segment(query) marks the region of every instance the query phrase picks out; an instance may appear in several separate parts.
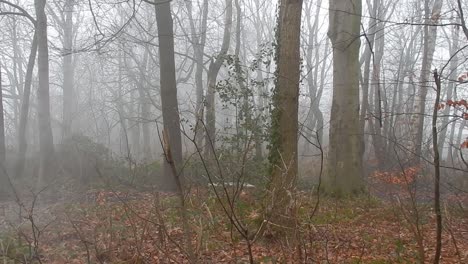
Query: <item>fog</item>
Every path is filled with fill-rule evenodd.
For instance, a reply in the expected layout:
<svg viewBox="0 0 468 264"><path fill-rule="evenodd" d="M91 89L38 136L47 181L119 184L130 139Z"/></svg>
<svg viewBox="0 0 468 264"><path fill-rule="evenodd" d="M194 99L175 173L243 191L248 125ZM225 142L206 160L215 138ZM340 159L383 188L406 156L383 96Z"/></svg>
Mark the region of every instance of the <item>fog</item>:
<svg viewBox="0 0 468 264"><path fill-rule="evenodd" d="M168 263L177 259L190 262L206 262L208 253L215 255L210 261L226 262L199 240L204 230L192 227L203 220L194 211L206 206L210 226L219 217L230 223L230 239L247 247L241 261L262 262L255 252L257 237L269 246L269 236L287 238L287 254L275 259L281 262L314 263L322 258L307 257L307 246L297 249L302 255L296 259L293 248L303 242L277 226L295 230L304 223L298 220L302 201L312 219L334 204L329 200L368 197L398 207L411 228L414 255L421 261L439 261L442 221L449 222L449 210L441 215L441 204L461 207L454 222L466 224L468 181L468 55L467 2L458 0L353 0L345 1L301 0L121 0L0 0L0 166L0 198L3 210L0 226L1 234L20 234L17 242L29 246L29 252L17 250L24 260L18 260L2 247L0 259L24 263L116 263L125 259L114 254L102 258L102 249L90 254L91 244L79 225L70 220L71 227L85 246L81 262L72 262L72 258L58 258L38 242L43 229L62 230L54 221L73 214L62 207L107 203L123 204L127 215L135 202L161 204L176 208L177 224L168 223L171 228L179 226L183 234L175 238L182 258L172 251L159 250L152 260L145 255L144 242L131 252L139 257L133 263ZM418 208L429 205L435 209L419 213L434 216L438 238L427 238L419 231ZM460 263L468 257L460 253L468 246L466 237L452 234ZM158 208L157 221L160 229L169 214ZM424 243L434 243L435 254L424 252ZM259 213L251 224L248 219L252 212ZM116 245L108 247L109 253L122 249ZM203 197L213 199L213 209ZM166 230L165 238L175 235ZM409 253L402 259L413 260ZM55 246L45 240L48 249ZM339 257L331 263L343 263Z"/></svg>

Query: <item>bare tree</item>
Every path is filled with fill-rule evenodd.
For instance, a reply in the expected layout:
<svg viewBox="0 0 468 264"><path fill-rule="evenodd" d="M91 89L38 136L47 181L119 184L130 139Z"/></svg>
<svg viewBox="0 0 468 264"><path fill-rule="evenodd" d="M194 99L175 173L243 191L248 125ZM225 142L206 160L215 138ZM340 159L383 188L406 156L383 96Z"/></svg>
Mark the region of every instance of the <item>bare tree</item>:
<svg viewBox="0 0 468 264"><path fill-rule="evenodd" d="M4 116L3 95L2 74L1 67L1 63L0 66L0 168L4 168L5 166L6 157L5 128ZM8 180L7 177L9 176L4 173L4 169L0 169L0 197L1 199L4 194L6 194L6 186L8 186Z"/></svg>
<svg viewBox="0 0 468 264"><path fill-rule="evenodd" d="M180 123L177 94L174 52L174 42L173 23L170 5L169 1L157 0L155 5L159 42L159 49L160 65L164 65L160 69L161 103L164 127L164 131L166 131L173 161L177 169L177 173L181 173L182 159L182 149ZM172 189L176 188L176 178L182 175L174 175L169 165L169 163L165 162L164 173L164 180L167 188Z"/></svg>
<svg viewBox="0 0 468 264"><path fill-rule="evenodd" d="M195 76L196 94L196 107L195 111L196 123L197 144L200 146L202 145L203 137L203 127L200 123L203 119L203 111L204 107L203 102L203 95L204 91L203 84L203 75L204 65L203 58L205 47L206 41L206 37L208 14L208 0L204 0L203 5L200 28L197 30L195 25L195 21L193 17L193 10L192 1L185 1L186 6L190 25L191 39L191 43L194 49L194 55L196 62Z"/></svg>
<svg viewBox="0 0 468 264"><path fill-rule="evenodd" d="M54 150L52 130L51 125L49 79L49 56L47 30L47 19L45 11L46 0L35 0L35 7L37 19L36 26L38 49L38 67L39 85L37 94L38 106L38 127L40 151L40 165L38 183L39 185L43 185L45 179L53 176Z"/></svg>
<svg viewBox="0 0 468 264"><path fill-rule="evenodd" d="M347 195L363 191L362 155L363 135L359 123L359 70L360 27L362 8L360 0L352 0L350 1L330 1L329 28L328 35L331 41L333 50L333 93L330 123L330 142L328 158L328 173L326 181L329 191L338 195Z"/></svg>
<svg viewBox="0 0 468 264"><path fill-rule="evenodd" d="M420 75L420 86L415 96L414 112L417 114L413 117L412 134L414 137L414 142L413 151L415 155L415 159L419 159L422 154L422 150L424 131L424 122L426 110L425 110L428 88L431 87L430 77L431 73L431 67L435 50L437 34L437 24L439 20L441 12L442 2L441 0L435 0L431 13L428 0L425 0L424 5L425 14L424 37L424 42L422 58L422 67Z"/></svg>
<svg viewBox="0 0 468 264"><path fill-rule="evenodd" d="M208 72L207 77L207 81L206 106L206 127L205 150L206 155L214 155L213 150L216 146L216 122L215 93L217 81L217 77L220 69L222 65L229 48L231 36L232 17L233 11L232 4L232 0L226 0L225 25L223 36L223 41L219 52L216 58L212 59Z"/></svg>
<svg viewBox="0 0 468 264"><path fill-rule="evenodd" d="M73 40L74 36L73 29L74 29L73 16L75 0L66 0L63 10L64 14L63 29L63 68L63 131L63 138L69 137L73 129L73 120L76 109L75 105L76 103L74 84L74 76L73 53Z"/></svg>

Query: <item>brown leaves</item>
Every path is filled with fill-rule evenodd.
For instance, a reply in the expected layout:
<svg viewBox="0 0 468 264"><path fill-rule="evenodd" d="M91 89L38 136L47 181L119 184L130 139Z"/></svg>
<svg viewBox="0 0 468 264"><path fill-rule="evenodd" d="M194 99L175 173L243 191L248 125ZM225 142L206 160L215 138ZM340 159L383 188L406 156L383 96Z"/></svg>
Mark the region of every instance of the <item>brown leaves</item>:
<svg viewBox="0 0 468 264"><path fill-rule="evenodd" d="M170 194L161 194L161 201L156 203L154 195L147 193L113 192L101 190L96 192L96 200L92 202L77 204L68 209L62 209L55 212L60 220L45 232L41 242L41 252L44 256L43 263L87 263L88 249L91 263L123 263L187 263L186 255L179 247L183 240L183 231L174 205L176 198ZM381 202L371 204L366 200L343 201L337 204L334 199L322 197L320 209L311 220L309 215L315 205L311 193L299 193L300 210L298 235L301 241L302 263L348 263L352 261L363 263L416 263L417 246L409 227L393 204ZM235 231L231 233L229 221L223 217L219 204L211 199L208 191L197 197L195 193L190 194L191 225L193 226L192 241L196 246L200 263L248 263L248 254L245 243ZM300 263L296 249L278 239L268 240L261 237L253 245L252 250L256 263ZM376 179L400 186L413 181L421 171L418 167L411 167L400 173L396 171L374 173ZM262 221L261 201L257 199L251 194L245 193L242 198L245 221L252 223L251 230L255 230L255 224ZM462 230L468 230L468 220L454 217L445 223L450 226L460 252L468 252L468 240ZM444 240L443 263L459 263L468 260L466 254L458 257L449 232L444 232ZM424 224L427 257L431 257L434 251L432 242L436 233L432 231L434 217L428 212L427 220Z"/></svg>
<svg viewBox="0 0 468 264"><path fill-rule="evenodd" d="M468 138L461 144L461 148L464 149L464 148L468 149Z"/></svg>
<svg viewBox="0 0 468 264"><path fill-rule="evenodd" d="M414 166L416 167L409 167L404 169L404 171L399 170L393 171L377 171L373 173L372 177L377 180L380 181L391 184L398 185L409 185L413 183L421 170L421 169L422 168Z"/></svg>

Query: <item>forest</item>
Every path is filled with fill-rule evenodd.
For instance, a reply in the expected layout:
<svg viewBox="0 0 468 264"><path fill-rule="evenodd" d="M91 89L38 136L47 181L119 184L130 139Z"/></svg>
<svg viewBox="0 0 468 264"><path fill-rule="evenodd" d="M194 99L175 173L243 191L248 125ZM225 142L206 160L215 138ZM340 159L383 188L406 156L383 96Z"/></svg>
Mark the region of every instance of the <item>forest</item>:
<svg viewBox="0 0 468 264"><path fill-rule="evenodd" d="M0 0L0 263L104 264L183 263L435 263L468 263L468 0Z"/></svg>

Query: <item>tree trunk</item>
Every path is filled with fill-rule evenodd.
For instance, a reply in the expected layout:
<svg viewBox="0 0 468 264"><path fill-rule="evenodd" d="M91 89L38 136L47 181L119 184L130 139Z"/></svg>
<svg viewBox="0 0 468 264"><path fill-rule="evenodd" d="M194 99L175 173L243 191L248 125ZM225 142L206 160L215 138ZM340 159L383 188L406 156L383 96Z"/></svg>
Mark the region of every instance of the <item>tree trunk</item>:
<svg viewBox="0 0 468 264"><path fill-rule="evenodd" d="M258 106L256 114L260 117L257 122L257 132L255 136L255 157L257 161L263 160L263 156L264 140L263 136L264 130L264 122L263 118L265 113L267 92L265 88L263 72L263 63L258 63L256 73L256 80L258 85L259 83L257 94L258 92ZM261 54L262 50L262 37L263 33L262 26L263 26L260 20L260 14L256 14L259 16L254 19L255 23L254 24L256 36L257 54ZM255 5L258 10L259 4L258 0L255 0Z"/></svg>
<svg viewBox="0 0 468 264"><path fill-rule="evenodd" d="M63 32L63 42L64 44L62 53L63 67L63 126L62 135L63 139L69 137L73 131L72 126L74 116L75 108L74 76L73 57L73 22L74 0L67 0L64 7L65 17Z"/></svg>
<svg viewBox="0 0 468 264"><path fill-rule="evenodd" d="M206 40L207 21L208 15L208 0L203 1L202 19L199 32L196 31L195 24L193 17L192 10L192 1L185 1L188 13L192 38L192 44L194 48L194 54L196 62L195 76L196 92L196 110L195 108L196 128L196 142L198 146L202 146L203 141L204 129L202 124L203 118L203 111L204 105L203 100L203 71L204 67L203 58Z"/></svg>
<svg viewBox="0 0 468 264"><path fill-rule="evenodd" d="M374 92L373 117L376 117L369 120L369 125L372 126L372 137L374 152L379 164L379 169L385 170L386 154L385 152L386 148L386 143L382 134L383 130L382 102L381 79L380 75L381 71L381 65L384 53L385 33L385 24L382 22L377 22L376 29L374 51L373 66L371 86ZM373 4L377 6L377 18L384 19L381 13L380 3L376 0Z"/></svg>
<svg viewBox="0 0 468 264"><path fill-rule="evenodd" d="M26 132L29 113L30 98L33 72L38 48L37 39L37 35L35 32L34 34L31 46L31 50L28 62L25 79L25 83L23 89L23 96L21 106L19 126L18 135L18 157L15 166L15 177L19 178L23 175L24 169L25 159L27 148Z"/></svg>
<svg viewBox="0 0 468 264"><path fill-rule="evenodd" d="M231 36L232 14L232 0L226 0L226 10L225 25L222 44L221 49L219 53L215 59L210 64L208 73L207 77L208 87L206 98L206 123L205 154L209 157L213 157L216 144L216 118L215 95L215 91L217 82L217 78L218 74L229 48L230 40Z"/></svg>
<svg viewBox="0 0 468 264"><path fill-rule="evenodd" d="M143 138L142 141L143 145L143 149L144 161L152 161L151 146L151 140L150 125L151 111L150 113L151 105L151 101L146 97L151 95L145 92L144 72L146 72L148 68L148 59L149 53L147 49L145 50L143 61L143 70L140 74L140 79L138 84L138 88L139 98L141 109L141 115L143 120L142 129L142 134Z"/></svg>
<svg viewBox="0 0 468 264"><path fill-rule="evenodd" d="M310 102L307 122L307 126L305 131L307 136L310 138L315 136L315 131L318 132L319 138L318 140L322 140L323 126L323 115L319 107L323 89L323 85L324 72L327 65L327 60L325 59L321 60L320 56L320 52L326 53L326 50L328 46L328 42L326 39L325 51L319 49L319 44L317 34L322 0L319 0L316 4L315 17L313 25L308 19L308 29L309 33L308 40L308 46L306 54L307 70L307 82L309 90L309 94ZM306 17L311 17L311 7L306 9ZM306 144L305 151L309 151L310 144ZM321 73L320 78L320 84L319 81L319 72Z"/></svg>
<svg viewBox="0 0 468 264"><path fill-rule="evenodd" d="M328 168L328 175L326 182L328 191L339 196L362 192L363 188L362 152L363 134L360 128L359 117L359 67L360 29L362 7L360 0L340 1L330 0L329 28L328 35L331 41L333 49L333 93L330 126Z"/></svg>
<svg viewBox="0 0 468 264"><path fill-rule="evenodd" d="M449 46L451 58L453 56L452 60L450 61L449 72L450 73L449 78L451 80L457 80L457 69L459 65L458 54L455 54L455 52L458 52L459 46L459 32L460 28L458 26L454 26L452 30L452 42ZM443 160L444 158L444 147L448 130L449 122L449 117L451 109L447 105L443 112L443 117L441 123L441 130L439 136L438 142L439 146L439 151ZM449 82L447 86L447 91L446 100L453 100L453 94L455 87L454 82Z"/></svg>
<svg viewBox="0 0 468 264"><path fill-rule="evenodd" d="M0 65L0 198L1 198L7 195L8 178L7 177L5 164L6 158L5 134L4 114L3 99L3 91L2 80L1 63Z"/></svg>
<svg viewBox="0 0 468 264"><path fill-rule="evenodd" d="M14 77L13 80L13 84L11 87L11 91L12 95L17 95L20 97L22 93L21 85L23 85L22 75L22 66L20 52L20 48L18 44L17 25L16 17L13 17L12 34L13 56L13 73ZM19 117L18 119L19 108L18 99L14 99L13 104L14 121L13 119L15 131L18 131L18 123Z"/></svg>
<svg viewBox="0 0 468 264"><path fill-rule="evenodd" d="M140 123L142 123L138 120L139 112L139 108L140 110L139 104L137 100L137 91L133 89L130 93L130 98L131 96L129 107L130 120L129 124L130 128L131 135L130 133L131 141L131 150L133 154L133 156L136 161L140 160L141 155L140 136Z"/></svg>
<svg viewBox="0 0 468 264"><path fill-rule="evenodd" d="M161 100L164 130L169 137L168 141L173 159L177 169L177 173L180 174L180 170L182 165L182 150L180 124L178 105L175 69L174 49L173 22L170 7L170 2L160 0L156 0L156 14L159 42L159 47L160 65L164 66L160 68L160 74ZM176 190L176 177L180 177L181 175L173 175L169 164L165 161L164 172L164 183L165 187L172 190Z"/></svg>
<svg viewBox="0 0 468 264"><path fill-rule="evenodd" d="M160 64L165 66L160 68L161 101L164 129L163 133L165 154L164 170L165 180L168 188L172 189L177 191L180 199L180 210L184 234L184 244L187 250L190 263L194 263L195 259L191 241L190 228L188 225L188 220L187 211L185 203L184 184L185 183L182 171L182 148L180 122L177 94L174 48L173 22L170 4L167 0L156 0L155 2L157 29L158 27L159 48Z"/></svg>
<svg viewBox="0 0 468 264"><path fill-rule="evenodd" d="M38 182L38 186L45 184L44 180L49 179L54 176L53 164L54 160L54 151L53 138L51 126L50 104L49 87L49 58L48 47L47 24L47 19L45 11L46 0L35 0L35 5L37 20L36 27L38 46L38 67L39 85L37 94L38 104L38 118L40 161L40 165Z"/></svg>
<svg viewBox="0 0 468 264"><path fill-rule="evenodd" d="M6 151L5 132L4 114L3 97L2 74L1 69L1 62L0 64L0 165L3 166L5 165L6 157Z"/></svg>
<svg viewBox="0 0 468 264"><path fill-rule="evenodd" d="M428 88L431 87L430 81L431 69L436 42L437 34L437 26L429 26L438 24L442 4L442 0L435 0L431 15L429 13L429 0L426 0L425 5L425 17L424 36L424 42L422 67L420 77L420 86L415 96L414 115L412 122L412 132L414 139L414 146L412 146L412 152L414 152L414 156L413 160L419 161L422 155L422 147L424 135L424 125L426 100Z"/></svg>
<svg viewBox="0 0 468 264"><path fill-rule="evenodd" d="M235 68L237 83L240 89L241 103L239 114L236 118L244 124L244 126L240 128L244 131L238 131L238 135L243 135L245 132L245 137L240 137L238 144L240 146L246 146L248 139L248 135L249 129L253 134L257 134L256 130L255 125L252 120L250 93L249 89L246 84L247 79L248 81L248 76L244 76L244 71L242 70L241 63L240 52L242 32L242 12L240 0L235 0L236 14L236 30L235 53L234 51L235 59L234 66ZM237 149L242 152L246 151L239 148Z"/></svg>
<svg viewBox="0 0 468 264"><path fill-rule="evenodd" d="M298 104L300 77L300 40L301 28L302 0L281 0L280 6L277 36L277 60L276 85L273 97L272 127L269 159L271 168L271 177L269 189L271 197L269 200L271 204L270 220L276 224L285 228L284 232L289 230L288 234L291 234L290 230L295 230L296 220L296 208L294 196L295 195L298 169Z"/></svg>

